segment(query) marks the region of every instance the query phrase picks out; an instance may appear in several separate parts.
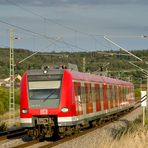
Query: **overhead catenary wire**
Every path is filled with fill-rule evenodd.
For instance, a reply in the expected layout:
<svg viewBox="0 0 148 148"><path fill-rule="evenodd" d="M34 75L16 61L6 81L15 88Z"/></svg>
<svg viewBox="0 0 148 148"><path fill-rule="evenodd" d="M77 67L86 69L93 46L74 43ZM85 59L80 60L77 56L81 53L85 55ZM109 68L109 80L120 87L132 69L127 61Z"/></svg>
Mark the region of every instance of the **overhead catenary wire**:
<svg viewBox="0 0 148 148"><path fill-rule="evenodd" d="M84 32L74 28L67 25L65 25L56 21L53 20L47 17L45 17L36 12L33 11L27 8L20 5L15 2L10 0L5 0L9 3L10 3L15 6L25 11L26 12L30 13L41 18L45 21L45 20L50 21L50 22L58 25L64 28L72 31L77 32L81 34L89 36L96 39L95 37L97 36L98 37L102 37L105 35L103 34L96 34ZM148 36L148 35L131 35L127 36L123 35L106 35L109 36L113 37L117 38L115 37L122 38L147 38ZM20 1L19 2L20 4Z"/></svg>
<svg viewBox="0 0 148 148"><path fill-rule="evenodd" d="M74 34L78 33L91 37L93 39L98 41L99 40L95 37L97 36L91 33L84 32L69 26L63 24L53 20L47 17L45 17L36 12L33 11L27 8L20 5L15 2L10 0L5 0L9 3L10 3L15 6L23 10L28 13L35 15L35 16L39 17L44 20L44 22L45 24L45 20L52 23L57 25L68 30L70 30L74 32L76 33ZM105 35L99 34L101 35L96 35L102 37ZM103 45L101 45L105 47L107 46ZM80 49L79 47L78 49ZM76 44L77 46L77 43Z"/></svg>
<svg viewBox="0 0 148 148"><path fill-rule="evenodd" d="M141 61L144 61L142 59L135 55L130 52L124 48L114 42L105 36L104 35L104 39L108 41L118 47L126 52L130 55Z"/></svg>
<svg viewBox="0 0 148 148"><path fill-rule="evenodd" d="M18 62L16 62L18 63L13 66L17 66L17 64L19 64L25 61L35 55L39 53L39 51L37 51L35 52L22 60ZM60 40L59 38L57 41L56 39L56 41L51 43L47 46L43 49L45 49L52 45L53 44L54 44Z"/></svg>
<svg viewBox="0 0 148 148"><path fill-rule="evenodd" d="M45 17L36 12L33 11L25 7L24 7L21 5L11 0L6 0L7 2L21 9L22 10L23 10L28 13L30 13L34 15L43 19L45 24L45 21L49 21L50 22L58 25L64 28L72 31L75 32L85 35L86 35L94 39L95 40L99 41L96 37L96 36L99 37L104 37L104 35L102 34L97 34L97 35L95 34L84 32L69 26L58 22L51 19L47 17ZM66 43L68 45L73 45L70 47L77 47L79 49L84 50L84 49L80 47L77 46L77 43L76 44L76 45L75 45L68 43L65 42L64 44ZM137 37L135 38L140 37L146 38L148 36L146 35L137 36L139 35L135 36L129 36L130 38ZM47 37L46 33L45 32L44 34L41 35ZM121 37L128 37L126 36L118 36ZM117 36L112 36L115 37L119 37ZM107 46L102 45L105 47ZM27 30L26 28L25 30ZM109 47L111 47L110 45ZM85 50L86 51L86 48Z"/></svg>
<svg viewBox="0 0 148 148"><path fill-rule="evenodd" d="M24 7L21 5L15 2L10 0L6 0L7 2L21 9L22 10L23 10L28 13L30 13L34 15L43 19L45 24L45 20L49 22L53 23L60 26L64 28L72 31L75 32L85 35L89 36L90 37L95 40L99 41L96 37L96 36L99 37L104 37L104 35L102 34L97 34L97 35L95 34L84 32L69 26L58 22L51 19L47 17L45 17L36 12L33 11L25 7ZM137 36L132 35L130 36L127 37L133 38L136 38L134 37L139 38L139 37L141 38L145 38L148 36L146 35L135 35ZM113 37L126 37L128 36L120 36L110 35ZM107 46L102 45L105 47ZM46 35L45 33L44 35ZM110 45L109 47L111 47Z"/></svg>
<svg viewBox="0 0 148 148"><path fill-rule="evenodd" d="M13 1L13 2L9 0L6 0L7 2L12 4L13 5L14 5L19 8L27 12L28 13L30 13L36 16L41 18L45 21L46 20L57 25L61 26L61 27L66 29L69 30L74 31L72 32L77 32L81 34L86 35L93 38L96 36L94 35L93 34L81 31L69 26L63 24L53 20L47 17L45 17L41 15L40 14L33 11L20 5ZM102 37L103 37L103 35L99 35Z"/></svg>
<svg viewBox="0 0 148 148"><path fill-rule="evenodd" d="M32 31L32 30L27 29L23 27L21 27L17 25L12 24L2 20L0 20L0 23L6 24L15 28L17 28L26 32L36 35L49 40L52 42L56 40L56 38L51 37L47 36L47 35ZM66 45L80 49L85 51L89 51L89 50L75 45L67 42L63 40L61 42L65 44Z"/></svg>
<svg viewBox="0 0 148 148"><path fill-rule="evenodd" d="M144 74L148 76L148 71L142 68L130 61L129 62L130 64L140 69Z"/></svg>

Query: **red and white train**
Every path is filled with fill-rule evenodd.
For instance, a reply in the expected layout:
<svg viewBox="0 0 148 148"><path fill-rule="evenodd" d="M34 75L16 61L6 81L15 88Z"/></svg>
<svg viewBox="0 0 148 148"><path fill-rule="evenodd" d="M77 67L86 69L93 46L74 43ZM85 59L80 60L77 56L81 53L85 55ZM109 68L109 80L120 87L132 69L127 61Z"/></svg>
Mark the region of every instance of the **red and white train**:
<svg viewBox="0 0 148 148"><path fill-rule="evenodd" d="M133 94L134 88L132 83L124 81L103 76L85 73L80 72L66 69L48 69L44 70L30 70L25 73L22 78L21 86L20 107L20 118L22 127L28 128L28 135L37 138L41 136L46 137L51 137L55 133L61 136L67 135L79 130L84 127L88 126L94 122L101 122L104 118L118 114L123 111L131 109L134 105L134 96Z"/></svg>

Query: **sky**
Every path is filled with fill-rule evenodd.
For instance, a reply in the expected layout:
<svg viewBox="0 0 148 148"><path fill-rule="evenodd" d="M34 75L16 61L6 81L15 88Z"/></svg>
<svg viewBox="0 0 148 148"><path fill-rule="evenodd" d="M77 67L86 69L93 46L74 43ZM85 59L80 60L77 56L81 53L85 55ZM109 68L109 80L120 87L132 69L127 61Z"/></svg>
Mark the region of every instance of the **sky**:
<svg viewBox="0 0 148 148"><path fill-rule="evenodd" d="M0 0L0 47L9 47L9 34L12 29L14 33L14 48L20 48L27 49L35 51L68 51L72 52L75 51L93 51L114 50L118 50L119 48L111 43L104 39L104 36L108 38L125 49L130 50L148 49L148 21L147 17L148 15L148 0Z"/></svg>

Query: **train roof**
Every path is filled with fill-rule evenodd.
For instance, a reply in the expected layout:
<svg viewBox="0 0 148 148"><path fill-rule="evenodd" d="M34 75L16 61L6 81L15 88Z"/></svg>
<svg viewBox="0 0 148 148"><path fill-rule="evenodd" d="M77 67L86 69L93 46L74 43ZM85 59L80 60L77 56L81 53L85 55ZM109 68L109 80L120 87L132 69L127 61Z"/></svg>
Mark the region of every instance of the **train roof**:
<svg viewBox="0 0 148 148"><path fill-rule="evenodd" d="M70 71L69 69L70 74L71 74L73 79L80 80L91 81L103 83L115 84L120 85L134 85L130 82L129 82L117 79L104 76L101 76L89 73L85 73L76 71Z"/></svg>
<svg viewBox="0 0 148 148"><path fill-rule="evenodd" d="M79 80L88 81L92 81L102 83L112 84L121 85L134 85L130 82L129 82L117 79L104 76L101 76L89 73L85 73L77 71L66 69L52 69L51 71L51 68L48 72L48 74L52 75L59 74L57 75L61 75L65 72L64 71L69 73L72 77L72 79ZM27 74L34 77L35 74L37 77L37 75L40 76L43 74L43 70L29 70L28 69ZM45 75L46 77L46 74Z"/></svg>

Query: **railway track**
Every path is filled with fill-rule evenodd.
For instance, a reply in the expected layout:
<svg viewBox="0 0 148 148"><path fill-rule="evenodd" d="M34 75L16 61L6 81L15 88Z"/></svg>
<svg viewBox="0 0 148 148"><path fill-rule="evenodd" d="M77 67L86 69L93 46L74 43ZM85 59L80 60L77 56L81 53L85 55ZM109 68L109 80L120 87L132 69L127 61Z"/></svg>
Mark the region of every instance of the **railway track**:
<svg viewBox="0 0 148 148"><path fill-rule="evenodd" d="M0 133L0 141L3 140L17 137L23 135L27 133L27 130L24 128L16 128L14 129L13 129L3 132Z"/></svg>
<svg viewBox="0 0 148 148"><path fill-rule="evenodd" d="M102 121L102 124L98 125L94 125L94 127L92 128L88 128L83 130L77 134L76 134L62 138L63 139L57 138L59 139L48 139L47 141L47 139L43 142L42 143L37 140L31 140L27 142L24 142L13 147L16 148L22 148L26 147L31 148L36 147L34 148L38 147L43 148L53 147L55 146L71 140L79 137L95 130L99 128L101 128L108 124L110 124L112 122L117 120L117 118L113 120L111 117L109 120L105 119L103 123ZM7 143L10 138L10 140L21 136L26 135L27 131L24 129L20 129L22 128L18 129L17 129L5 132L4 133L0 133L0 143L3 140L7 140ZM120 115L120 117L118 117L118 121L122 116L123 118L123 115L127 115L129 113L133 111L139 107L140 107L140 103L142 102L138 101L135 106L130 112L126 112L125 114L125 112Z"/></svg>
<svg viewBox="0 0 148 148"><path fill-rule="evenodd" d="M11 129L7 131L3 132L0 133L0 147L4 148L13 147L11 146L15 144L13 143L18 143L18 141L21 141L21 137L27 133L27 131L23 128L14 128L16 129Z"/></svg>
<svg viewBox="0 0 148 148"><path fill-rule="evenodd" d="M106 121L101 125L91 128L88 129L83 131L78 134L73 135L69 137L67 137L63 139L58 140L54 142L40 147L41 148L50 148L56 146L65 142L67 142L74 139L82 136L94 131L107 125L113 122L113 120L109 120L107 121ZM126 114L130 113L139 107L141 106L139 105L137 106L135 107L137 108L135 108L129 112L124 114L124 115L128 115ZM122 116L118 118L118 120L124 116L122 114ZM115 119L114 121L116 121Z"/></svg>
<svg viewBox="0 0 148 148"><path fill-rule="evenodd" d="M82 136L89 133L94 131L107 125L113 122L114 121L116 121L116 119L114 120L110 119L112 120L108 120L106 119L103 124L97 125L93 127L89 128L87 128L83 130L77 134L76 134L59 139L52 139L44 140L46 141L42 142L42 144L37 140L33 140L28 142L21 145L16 146L15 148L25 148L23 147L32 148L48 148L56 146L65 142L67 142L74 139ZM123 117L123 116L128 114L135 110L139 107L140 107L140 102L137 102L139 103L135 103L137 104L130 112L122 113L118 119L118 120Z"/></svg>

